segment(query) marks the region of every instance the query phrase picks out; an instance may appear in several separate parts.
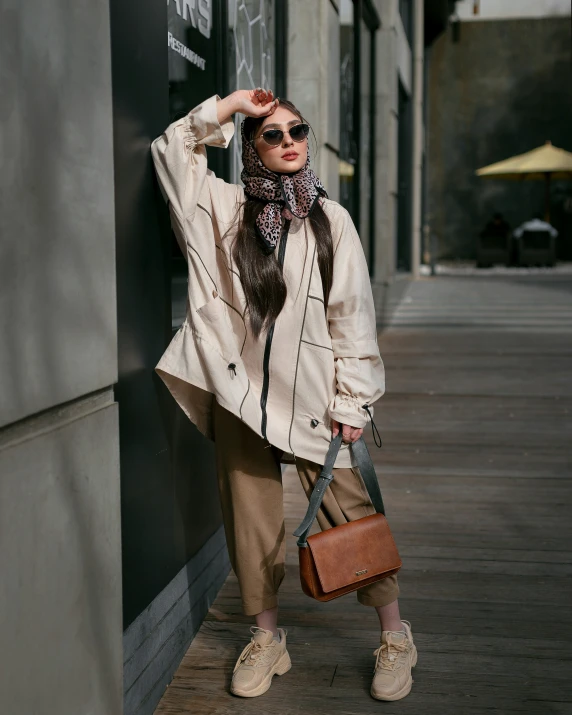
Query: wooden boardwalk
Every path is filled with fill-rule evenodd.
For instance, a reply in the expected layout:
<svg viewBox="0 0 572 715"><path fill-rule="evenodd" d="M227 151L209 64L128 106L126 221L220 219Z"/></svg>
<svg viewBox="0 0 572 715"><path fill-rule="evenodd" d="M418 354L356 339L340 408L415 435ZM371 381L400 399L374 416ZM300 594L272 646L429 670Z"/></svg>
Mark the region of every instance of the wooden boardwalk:
<svg viewBox="0 0 572 715"><path fill-rule="evenodd" d="M572 468L572 292L568 281L534 277L506 278L440 278L414 283L391 328L379 337L387 372L387 393L377 406L376 420L385 441L382 451L372 448L391 523L405 564L400 576L402 616L410 620L420 655L412 694L400 703L380 703L369 698L369 687L379 635L374 611L357 604L353 594L328 604L318 604L302 594L298 580L295 538L289 537L288 571L281 593L281 625L287 628L293 668L262 697L247 701L227 694L234 662L249 638L251 619L242 616L235 577L230 576L157 709L156 715L202 714L353 715L384 713L463 715L522 713L544 715L572 713ZM293 531L306 507L295 472L286 471L287 534Z"/></svg>

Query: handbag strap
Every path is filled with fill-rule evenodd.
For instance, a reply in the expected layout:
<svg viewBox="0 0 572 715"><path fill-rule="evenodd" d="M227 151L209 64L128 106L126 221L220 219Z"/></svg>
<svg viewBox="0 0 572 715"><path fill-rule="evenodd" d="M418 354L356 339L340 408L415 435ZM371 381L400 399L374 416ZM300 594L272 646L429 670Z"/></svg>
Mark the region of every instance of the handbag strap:
<svg viewBox="0 0 572 715"><path fill-rule="evenodd" d="M301 547L307 547L307 537L321 505L326 490L334 477L333 472L334 466L342 441L342 435L341 430L336 437L332 439L319 477L315 485L309 501L308 509L303 520L293 535L299 537L297 544ZM363 437L351 444L352 452L372 503L378 513L385 514L384 504L379 484L371 458Z"/></svg>

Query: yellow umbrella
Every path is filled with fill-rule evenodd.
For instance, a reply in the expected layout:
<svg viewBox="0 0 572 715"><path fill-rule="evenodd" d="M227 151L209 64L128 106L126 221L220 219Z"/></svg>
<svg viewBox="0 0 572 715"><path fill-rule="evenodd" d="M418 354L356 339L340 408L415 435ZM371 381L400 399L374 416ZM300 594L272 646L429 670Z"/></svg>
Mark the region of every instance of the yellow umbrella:
<svg viewBox="0 0 572 715"><path fill-rule="evenodd" d="M561 180L572 180L572 153L553 146L549 140L545 145L528 152L480 169L476 171L477 176L488 178L520 181L525 180L545 180L545 218L549 223L550 217L550 179Z"/></svg>

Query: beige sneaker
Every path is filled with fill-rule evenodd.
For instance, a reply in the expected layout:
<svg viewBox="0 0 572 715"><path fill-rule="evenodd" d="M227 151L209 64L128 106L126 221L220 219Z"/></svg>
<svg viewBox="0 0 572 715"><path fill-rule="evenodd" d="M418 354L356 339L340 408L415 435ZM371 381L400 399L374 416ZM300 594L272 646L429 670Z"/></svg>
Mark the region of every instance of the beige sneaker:
<svg viewBox="0 0 572 715"><path fill-rule="evenodd" d="M380 648L373 652L377 656L371 690L372 697L379 700L392 701L401 699L409 694L413 682L411 670L417 663L417 651L413 641L410 622L402 621L406 635L400 632L388 631L382 632Z"/></svg>
<svg viewBox="0 0 572 715"><path fill-rule="evenodd" d="M231 686L231 693L243 697L255 697L263 694L270 688L273 675L284 675L291 667L291 660L286 648L286 638L287 632L283 629L277 629L281 638L280 642L274 640L272 632L253 626L251 630L253 637L240 656L235 666Z"/></svg>

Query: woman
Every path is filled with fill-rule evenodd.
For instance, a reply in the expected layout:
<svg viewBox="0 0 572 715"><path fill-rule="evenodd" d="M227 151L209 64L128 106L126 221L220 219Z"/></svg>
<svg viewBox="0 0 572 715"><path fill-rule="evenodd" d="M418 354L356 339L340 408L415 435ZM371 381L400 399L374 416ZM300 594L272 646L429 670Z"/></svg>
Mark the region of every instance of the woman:
<svg viewBox="0 0 572 715"><path fill-rule="evenodd" d="M312 491L332 437L342 429L344 440L318 519L322 530L375 512L356 468L352 468L350 443L358 439L372 413L371 404L384 393L384 374L376 337L375 313L367 267L358 235L347 210L331 199L310 166L307 136L310 128L294 105L261 88L237 91L222 99L215 94L172 125L153 143L152 153L160 184L170 209L172 227L189 266L187 317L156 368L179 404L203 434L215 439L218 477L225 531L231 563L238 579L244 613L255 618L253 636L235 665L231 690L236 696L253 697L268 691L274 674L284 674L292 667L286 647L286 631L278 627L278 589L284 577L285 539L280 462L293 461L307 495ZM397 578L390 577L357 591L360 603L376 608L382 630L371 693L378 700L398 700L410 692L416 653L409 624L399 618ZM208 170L205 145L227 148L234 132L233 113L246 114L241 126L244 187L225 183Z"/></svg>

